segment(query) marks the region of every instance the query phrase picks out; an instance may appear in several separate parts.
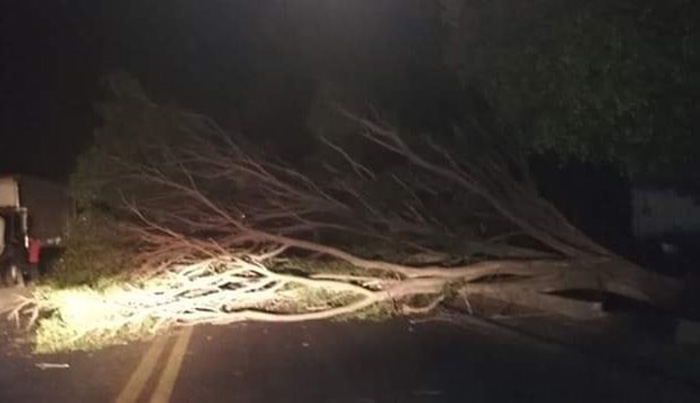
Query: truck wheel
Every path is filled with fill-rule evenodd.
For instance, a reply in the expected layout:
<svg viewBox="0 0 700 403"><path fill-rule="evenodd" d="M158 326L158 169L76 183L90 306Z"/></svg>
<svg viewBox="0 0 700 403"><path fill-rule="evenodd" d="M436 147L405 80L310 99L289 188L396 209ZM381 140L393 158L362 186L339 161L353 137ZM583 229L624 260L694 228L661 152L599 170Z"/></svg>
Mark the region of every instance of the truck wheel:
<svg viewBox="0 0 700 403"><path fill-rule="evenodd" d="M18 286L23 287L24 285L24 281L22 272L20 268L15 264L11 264L5 269L4 276L4 281L7 287L13 287Z"/></svg>

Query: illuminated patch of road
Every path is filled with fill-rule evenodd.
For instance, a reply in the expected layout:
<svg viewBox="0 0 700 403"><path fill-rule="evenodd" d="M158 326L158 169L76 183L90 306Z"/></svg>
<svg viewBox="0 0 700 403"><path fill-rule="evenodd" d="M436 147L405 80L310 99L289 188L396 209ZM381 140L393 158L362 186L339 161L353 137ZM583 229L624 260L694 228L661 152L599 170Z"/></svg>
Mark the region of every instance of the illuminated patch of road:
<svg viewBox="0 0 700 403"><path fill-rule="evenodd" d="M136 401L141 394L157 363L159 358L167 343L168 337L160 337L153 343L139 364L137 368L116 400L115 403L132 403Z"/></svg>
<svg viewBox="0 0 700 403"><path fill-rule="evenodd" d="M115 401L117 403L133 403L138 401L143 392L144 388L153 375L159 359L169 341L169 337L160 337L151 346L141 361L133 374ZM192 333L193 329L189 327L182 331L176 340L167 362L158 380L156 388L149 401L152 403L167 403L171 397Z"/></svg>
<svg viewBox="0 0 700 403"><path fill-rule="evenodd" d="M173 350L162 373L159 381L150 401L152 403L168 403L176 381L192 334L193 328L188 326L179 336L173 348Z"/></svg>

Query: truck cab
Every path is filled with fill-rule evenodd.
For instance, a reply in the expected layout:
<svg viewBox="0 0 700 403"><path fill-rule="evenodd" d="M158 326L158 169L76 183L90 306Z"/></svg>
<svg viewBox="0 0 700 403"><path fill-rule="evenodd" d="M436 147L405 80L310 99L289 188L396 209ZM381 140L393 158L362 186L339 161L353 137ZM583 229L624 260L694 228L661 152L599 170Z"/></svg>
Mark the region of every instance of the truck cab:
<svg viewBox="0 0 700 403"><path fill-rule="evenodd" d="M46 273L49 258L59 255L63 247L63 241L67 233L70 220L73 215L73 203L65 186L31 176L0 176L0 282L6 286L23 286L27 281L34 282L38 280L41 266ZM40 249L33 251L36 256L32 256L30 246Z"/></svg>
<svg viewBox="0 0 700 403"><path fill-rule="evenodd" d="M4 285L8 286L23 285L25 280L30 280L26 268L25 258L28 234L27 225L27 208L5 207L0 207L0 271Z"/></svg>

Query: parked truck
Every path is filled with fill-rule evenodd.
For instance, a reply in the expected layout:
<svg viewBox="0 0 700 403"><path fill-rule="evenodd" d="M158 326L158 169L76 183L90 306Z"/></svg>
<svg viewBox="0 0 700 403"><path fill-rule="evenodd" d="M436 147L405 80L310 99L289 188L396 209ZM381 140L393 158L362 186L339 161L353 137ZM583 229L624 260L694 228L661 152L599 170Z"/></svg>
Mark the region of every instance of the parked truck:
<svg viewBox="0 0 700 403"><path fill-rule="evenodd" d="M67 186L31 176L19 175L0 176L0 275L5 286L22 286L25 282L38 280L39 273L46 270L48 263L62 251L71 219L74 214L74 205L70 197Z"/></svg>

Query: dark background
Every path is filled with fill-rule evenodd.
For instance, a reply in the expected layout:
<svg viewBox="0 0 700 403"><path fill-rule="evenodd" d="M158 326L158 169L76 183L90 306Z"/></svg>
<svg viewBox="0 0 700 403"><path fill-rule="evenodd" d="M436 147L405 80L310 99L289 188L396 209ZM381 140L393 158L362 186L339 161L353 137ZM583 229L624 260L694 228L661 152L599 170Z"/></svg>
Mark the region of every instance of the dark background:
<svg viewBox="0 0 700 403"><path fill-rule="evenodd" d="M38 174L64 180L71 171L76 154L90 143L90 134L98 121L93 112L93 104L102 97L100 78L103 74L117 70L130 72L143 82L149 92L162 101L208 111L235 110L251 81L251 72L256 46L245 33L253 31L249 24L255 23L263 2L251 1L85 1L81 0L39 1L6 0L2 2L0 58L1 62L0 87L2 94L0 112L0 134L3 140L0 149L0 171Z"/></svg>
<svg viewBox="0 0 700 403"><path fill-rule="evenodd" d="M284 147L302 152L306 118L320 82L331 80L365 88L375 103L401 99L403 114L421 120L439 120L439 116L455 107L444 104L452 102L458 86L448 80L434 61L440 59L439 33L433 23L402 1L375 1L335 2L303 1L290 3L280 0L142 0L104 1L76 0L38 1L6 0L2 2L0 59L2 63L1 81L0 134L3 139L0 151L0 172L37 174L64 181L71 172L76 155L90 143L90 133L99 122L93 112L93 104L105 96L99 80L106 73L123 70L135 76L158 103L177 105L213 116L221 125L248 133L262 133Z"/></svg>
<svg viewBox="0 0 700 403"><path fill-rule="evenodd" d="M94 104L107 95L100 81L104 74L122 70L136 77L156 103L179 106L212 116L219 124L255 139L262 138L300 159L307 149L307 117L323 83L335 82L356 88L376 104L393 104L407 125L432 128L456 116L474 116L483 121L488 112L439 62L445 37L427 5L437 3L418 0L355 0L351 1L283 0L102 0L2 0L0 8L0 173L28 173L66 182L80 152L91 144L91 135L99 120L94 111ZM545 156L531 162L545 196L554 201L570 219L605 244L615 244L614 239L627 238L631 228L629 184L615 169L579 164L562 165ZM525 8L504 8L505 20L542 24L550 14L538 14L537 5L551 5L551 0L534 1ZM577 1L558 4L554 11L564 12ZM504 29L509 27L487 27L486 31Z"/></svg>

